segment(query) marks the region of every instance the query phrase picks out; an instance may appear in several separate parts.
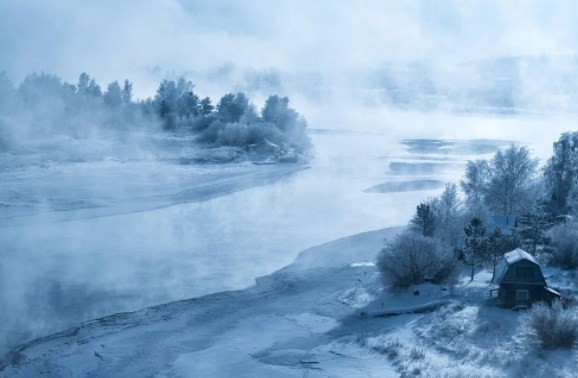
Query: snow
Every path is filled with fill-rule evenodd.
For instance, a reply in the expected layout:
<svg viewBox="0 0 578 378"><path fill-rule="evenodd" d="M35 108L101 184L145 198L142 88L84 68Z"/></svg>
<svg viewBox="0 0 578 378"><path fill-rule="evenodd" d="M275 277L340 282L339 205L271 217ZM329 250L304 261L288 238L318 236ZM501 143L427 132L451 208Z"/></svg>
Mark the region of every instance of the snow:
<svg viewBox="0 0 578 378"><path fill-rule="evenodd" d="M451 296L447 287L430 284L417 285L401 292L382 287L382 279L372 264L351 266L357 262L370 260L380 248L384 239L396 234L400 229L386 229L348 237L304 251L292 265L257 280L257 285L244 290L225 292L149 308L135 312L118 314L88 322L70 330L23 345L11 354L12 361L0 373L1 377L41 376L76 377L144 376L175 377L205 376L210 377L238 376L243 377L321 377L344 376L387 377L407 374L456 377L511 377L572 376L578 356L575 351L537 351L526 341L525 332L519 321L520 313L495 307L487 303L488 271L480 272L470 284L457 287ZM360 311L369 312L383 307L383 311L406 313L388 317L361 316ZM302 262L325 261L339 250L339 263L309 267ZM415 312L434 305L431 312ZM468 274L465 266L462 279Z"/></svg>
<svg viewBox="0 0 578 378"><path fill-rule="evenodd" d="M338 138L328 132L329 143L319 143L315 167L282 183L224 197L196 206L178 206L135 214L81 221L77 219L138 211L207 198L255 184L253 165L181 166L157 162L113 161L39 166L33 171L14 171L1 177L14 191L0 184L0 196L4 196L0 235L4 243L3 273L19 272L0 277L1 286L12 288L2 297L9 319L23 319L25 325L61 320L60 316L46 316L37 308L12 308L13 303L21 304L24 293L36 289L25 281L31 272L46 271L46 277L58 277L57 287L64 298L78 298L100 306L98 315L87 310L80 320L218 291L248 287L255 276L267 274L290 262L296 251L351 233L405 223L418 202L437 191L394 193L363 193L366 188L399 178L385 172L387 160L375 165L374 157L388 151L388 160L407 160L393 145L391 135L371 136L372 143L359 143L353 134ZM396 376L420 368L423 375L474 376L541 376L572 376L575 353L547 353L546 363L520 341L517 326L518 314L486 306L489 272L479 270L473 283L463 274L452 298L447 287L421 285L399 293L384 289L372 261L383 244L383 239L396 230L363 233L304 250L289 267L259 279L252 289L219 293L96 320L25 345L11 354L15 360L0 376L152 376ZM383 318L361 317L363 311L409 312L449 300L449 304L430 313L408 314ZM554 287L572 289L575 278L552 269ZM504 121L483 120L477 128L483 136L489 124L496 130L503 130ZM457 180L456 171L432 174L432 179ZM103 172L112 174L109 186L95 185ZM264 173L264 183L277 175L279 165ZM73 191L60 195L56 190L60 181ZM511 365L492 366L504 356L511 357ZM437 328L447 331L449 336L437 343ZM468 348L467 339L480 336L480 343ZM42 286L54 282L39 274ZM424 127L433 131L429 114ZM56 227L53 221L75 220ZM496 345L502 345L495 354L487 352ZM39 314L32 322L25 316ZM45 222L49 227L29 226ZM407 173L408 180L421 178ZM198 239L207 244L200 249Z"/></svg>
<svg viewBox="0 0 578 378"><path fill-rule="evenodd" d="M365 366L369 356L356 346L332 342L351 338L351 318L365 322L355 315L356 310L338 300L338 296L353 285L369 283L368 290L379 290L380 285L374 266L350 267L351 262L372 259L385 237L398 232L398 229L366 233L361 236L339 240L310 250L300 255L295 264L258 280L254 287L242 291L226 292L151 308L132 313L120 314L86 323L76 329L31 343L15 354L23 362L6 368L1 374L5 377L35 375L77 376L87 374L94 376L108 376L112 374L128 376L156 375L161 376L301 376L306 370L315 373L341 370L332 361L343 361L345 371L364 372L383 363ZM349 254L349 262L328 267L303 267L301 262L318 259L324 261L323 251L342 250L342 261ZM341 357L330 350L350 357Z"/></svg>
<svg viewBox="0 0 578 378"><path fill-rule="evenodd" d="M354 308L363 308L375 300L375 295L369 292L364 288L355 287L347 290L338 296L338 300L343 303Z"/></svg>
<svg viewBox="0 0 578 378"><path fill-rule="evenodd" d="M518 248L513 251L509 252L504 255L504 257L508 264L513 264L522 260L527 260L534 263L538 265L538 263L536 259L528 253L525 251L519 248Z"/></svg>
<svg viewBox="0 0 578 378"><path fill-rule="evenodd" d="M405 223L416 202L438 192L430 191L403 193L364 193L363 189L384 180L383 153L398 154L400 146L386 134L378 136L355 133L341 135L329 134L315 135L316 157L308 168L293 174L287 174L303 167L297 165L255 166L249 163L217 165L184 165L155 160L114 160L69 162L65 159L17 168L12 166L0 176L0 197L11 188L21 203L33 203L23 207L9 201L0 212L0 237L3 255L0 270L0 355L12 346L65 329L86 320L123 311L132 311L148 306L227 290L242 289L252 285L256 277L266 275L291 263L299 251L347 235ZM314 264L321 266L332 264L339 254L334 252L334 257ZM86 207L83 203L98 203L98 207ZM364 145L363 155L359 153L358 145Z"/></svg>
<svg viewBox="0 0 578 378"><path fill-rule="evenodd" d="M355 262L350 264L350 267L366 267L375 266L375 263L373 262Z"/></svg>
<svg viewBox="0 0 578 378"><path fill-rule="evenodd" d="M503 260L502 258L500 262L496 269L496 282L501 283L508 269L508 266L522 260L527 260L537 265L540 265L535 258L525 251L519 248L505 254Z"/></svg>

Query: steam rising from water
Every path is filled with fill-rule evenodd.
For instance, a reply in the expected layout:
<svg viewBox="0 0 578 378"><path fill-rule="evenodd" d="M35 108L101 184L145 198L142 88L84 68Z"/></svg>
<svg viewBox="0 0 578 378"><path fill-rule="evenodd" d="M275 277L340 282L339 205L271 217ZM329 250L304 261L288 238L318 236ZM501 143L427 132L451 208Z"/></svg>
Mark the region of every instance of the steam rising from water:
<svg viewBox="0 0 578 378"><path fill-rule="evenodd" d="M139 98L152 95L160 80L184 75L198 86L194 89L215 99L226 92L244 90L259 104L272 92L291 96L293 106L306 117L313 128L356 131L349 133L315 135L317 156L312 169L278 183L199 204L181 205L151 212L76 222L0 228L0 323L9 330L0 329L0 339L12 344L95 316L251 284L253 278L289 263L300 249L353 233L406 223L416 203L440 189L395 193L364 193L365 189L388 183L390 162L405 174L418 157L397 145L397 139L498 139L529 144L543 162L551 152L551 144L562 131L575 129L575 114L578 109L578 29L578 3L571 1L449 1L423 0L408 2L370 0L357 2L290 0L282 1L178 0L84 1L3 0L0 4L0 66L16 83L31 71L47 71L75 83L78 73L86 70L102 84L129 77ZM98 118L75 126L90 136L82 140L60 136L59 127L27 146L29 161L16 154L4 154L0 165L12 170L0 178L9 201L29 190L28 195L49 184L58 188L66 201L76 197L94 199L106 192L115 198L148 195L150 187L179 188L187 169L159 165L159 150L149 134L121 133L93 135ZM461 172L438 150L437 165L423 161L419 173L437 181L458 180ZM498 145L476 142L474 146L489 152ZM74 164L97 160L96 166ZM86 183L91 190L79 195ZM22 138L17 129L11 138ZM179 156L173 148L169 157ZM402 176L409 181L420 178Z"/></svg>

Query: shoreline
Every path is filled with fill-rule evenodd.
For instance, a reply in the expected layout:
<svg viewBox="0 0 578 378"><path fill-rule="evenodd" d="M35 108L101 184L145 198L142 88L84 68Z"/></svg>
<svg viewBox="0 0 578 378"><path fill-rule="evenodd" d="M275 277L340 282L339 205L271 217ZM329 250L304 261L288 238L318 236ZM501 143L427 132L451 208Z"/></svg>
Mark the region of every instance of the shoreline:
<svg viewBox="0 0 578 378"><path fill-rule="evenodd" d="M97 376L106 376L112 372L105 369L104 359L95 358L95 354L104 355L99 351L92 351L92 345L104 345L108 348L115 344L101 339L114 335L117 340L125 336L134 340L135 335L143 340L137 348L147 348L148 328L164 327L167 323L174 323L175 335L181 333L182 317L197 319L186 322L192 332L201 332L205 338L219 337L219 332L198 329L212 328L220 323L218 318L225 322L237 322L243 319L250 320L253 316L251 309L255 305L269 308L271 304L290 292L297 286L304 286L307 296L315 304L325 291L334 292L336 288L331 286L337 284L339 290L354 282L324 283L324 278L333 277L343 271L349 276L354 272L372 270L370 266L351 268L352 263L363 261L372 261L385 239L394 235L405 227L399 226L352 235L313 247L300 252L291 264L269 275L257 278L254 285L245 289L221 292L195 298L162 304L131 312L118 313L85 322L61 332L33 340L15 347L3 358L0 372L9 376L17 376L22 373L27 374L45 374L46 365L53 365L55 369L64 363L60 360L74 349L86 358L98 360L99 372L92 372ZM341 308L335 314L335 320L352 315L352 308ZM324 288L318 293L321 288L315 285L310 286L312 280L325 284ZM59 371L55 376L67 376L70 372ZM167 361L157 361L154 365L165 366ZM329 317L332 312L321 311L324 317ZM309 313L313 310L306 305L304 310ZM138 367L138 363L132 360L132 368ZM235 316L239 311L246 316ZM86 368L93 368L92 364L88 363ZM128 354L132 351L121 348ZM132 374L142 374L133 370ZM143 332L138 331L141 326Z"/></svg>
<svg viewBox="0 0 578 378"><path fill-rule="evenodd" d="M0 228L17 227L40 224L66 222L137 213L156 210L176 205L208 201L212 199L238 192L274 183L288 176L310 168L309 163L293 163L270 166L262 166L250 165L251 169L236 175L227 174L226 178L209 181L204 180L203 184L192 185L188 188L179 190L174 193L151 195L144 197L136 197L138 201L124 200L111 201L108 206L96 207L86 207L72 208L68 210L53 210L44 212L40 209L28 214L0 217Z"/></svg>

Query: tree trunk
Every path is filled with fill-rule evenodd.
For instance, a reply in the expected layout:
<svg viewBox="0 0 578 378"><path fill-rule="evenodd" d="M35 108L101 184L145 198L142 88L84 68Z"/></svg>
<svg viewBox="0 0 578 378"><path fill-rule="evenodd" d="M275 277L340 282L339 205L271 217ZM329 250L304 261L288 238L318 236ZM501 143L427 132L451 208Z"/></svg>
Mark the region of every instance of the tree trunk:
<svg viewBox="0 0 578 378"><path fill-rule="evenodd" d="M495 278L496 270L496 263L497 261L495 253L491 253L494 255L492 260L493 264L493 272L491 282L494 282Z"/></svg>
<svg viewBox="0 0 578 378"><path fill-rule="evenodd" d="M471 277L471 281L475 280L474 279L475 263L475 253L474 251L472 258L472 264Z"/></svg>

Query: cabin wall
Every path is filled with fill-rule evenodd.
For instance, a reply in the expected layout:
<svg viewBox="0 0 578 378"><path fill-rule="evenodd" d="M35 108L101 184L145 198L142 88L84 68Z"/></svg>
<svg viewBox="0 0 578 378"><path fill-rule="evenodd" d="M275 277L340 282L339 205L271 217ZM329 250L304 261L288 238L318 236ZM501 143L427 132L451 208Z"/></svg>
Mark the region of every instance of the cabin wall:
<svg viewBox="0 0 578 378"><path fill-rule="evenodd" d="M501 284L500 289L499 296L502 300L505 307L527 306L534 302L546 300L544 286L519 284ZM527 299L518 297L518 291L527 291Z"/></svg>

